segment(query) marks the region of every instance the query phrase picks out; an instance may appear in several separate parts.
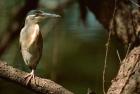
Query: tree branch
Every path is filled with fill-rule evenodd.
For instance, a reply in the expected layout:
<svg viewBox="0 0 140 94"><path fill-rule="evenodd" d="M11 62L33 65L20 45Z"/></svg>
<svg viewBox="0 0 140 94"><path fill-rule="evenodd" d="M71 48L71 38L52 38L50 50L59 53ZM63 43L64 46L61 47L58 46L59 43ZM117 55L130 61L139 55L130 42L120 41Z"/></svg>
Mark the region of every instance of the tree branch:
<svg viewBox="0 0 140 94"><path fill-rule="evenodd" d="M116 77L112 82L112 84L108 90L107 94L140 94L140 47L137 47L133 49L123 61L121 66L120 67L119 71Z"/></svg>
<svg viewBox="0 0 140 94"><path fill-rule="evenodd" d="M45 94L75 94L69 91L63 87L52 81L48 79L45 79L35 76L35 83L32 79L31 82L27 85L26 86L25 81L24 77L28 74L27 73L18 69L14 68L13 67L8 65L8 64L3 61L0 61L0 77L6 79L10 80L11 81L15 82L25 87L27 87L31 89L36 92L39 92Z"/></svg>

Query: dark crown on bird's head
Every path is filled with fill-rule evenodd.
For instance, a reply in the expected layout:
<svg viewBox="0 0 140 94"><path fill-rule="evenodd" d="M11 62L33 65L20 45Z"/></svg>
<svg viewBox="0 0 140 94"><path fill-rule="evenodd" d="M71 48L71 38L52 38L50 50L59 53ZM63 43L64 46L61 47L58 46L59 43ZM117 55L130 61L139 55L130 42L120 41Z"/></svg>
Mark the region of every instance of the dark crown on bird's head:
<svg viewBox="0 0 140 94"><path fill-rule="evenodd" d="M26 15L28 16L29 15L33 15L38 16L44 13L42 10L33 10L29 11L30 12Z"/></svg>
<svg viewBox="0 0 140 94"><path fill-rule="evenodd" d="M44 17L50 17L52 18L55 17L53 18L58 17L62 17L59 15L55 14L47 13L41 10L31 10L27 15L27 16L32 15L36 16L37 18L37 16Z"/></svg>

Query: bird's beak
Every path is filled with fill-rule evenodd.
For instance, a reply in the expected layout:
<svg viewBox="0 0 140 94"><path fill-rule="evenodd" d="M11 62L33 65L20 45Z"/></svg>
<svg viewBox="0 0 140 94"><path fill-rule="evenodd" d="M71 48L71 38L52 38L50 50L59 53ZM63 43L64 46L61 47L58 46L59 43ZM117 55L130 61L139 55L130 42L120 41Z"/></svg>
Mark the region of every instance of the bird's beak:
<svg viewBox="0 0 140 94"><path fill-rule="evenodd" d="M52 18L55 17L53 18L58 17L62 17L60 15L48 13L44 13L42 14L46 17Z"/></svg>

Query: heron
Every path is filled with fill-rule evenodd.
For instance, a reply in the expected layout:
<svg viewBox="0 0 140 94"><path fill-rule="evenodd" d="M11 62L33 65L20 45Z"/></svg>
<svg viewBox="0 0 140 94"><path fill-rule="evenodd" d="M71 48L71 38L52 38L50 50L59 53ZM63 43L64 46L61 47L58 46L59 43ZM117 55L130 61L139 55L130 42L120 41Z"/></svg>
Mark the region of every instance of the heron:
<svg viewBox="0 0 140 94"><path fill-rule="evenodd" d="M20 45L20 49L23 59L25 63L31 70L31 72L26 75L25 78L27 80L26 82L26 86L31 80L32 78L35 82L35 78L34 71L35 71L38 64L42 55L43 44L43 40L41 32L40 33L39 23L43 20L47 18L53 18L60 17L60 15L55 14L47 13L41 10L32 10L27 14L27 18L26 16L24 27L21 29L19 41Z"/></svg>

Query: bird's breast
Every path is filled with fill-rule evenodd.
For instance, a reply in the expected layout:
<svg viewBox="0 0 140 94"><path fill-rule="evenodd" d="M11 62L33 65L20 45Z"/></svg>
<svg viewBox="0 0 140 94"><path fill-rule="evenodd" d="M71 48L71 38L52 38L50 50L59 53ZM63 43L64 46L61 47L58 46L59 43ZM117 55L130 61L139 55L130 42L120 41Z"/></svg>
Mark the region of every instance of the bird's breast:
<svg viewBox="0 0 140 94"><path fill-rule="evenodd" d="M31 45L36 39L36 37L37 37L39 33L39 29L38 25L36 25L32 27L33 29L33 31L30 37L31 37L30 40Z"/></svg>
<svg viewBox="0 0 140 94"><path fill-rule="evenodd" d="M34 25L26 27L26 25L21 32L20 39L20 41L22 48L28 49L36 39L39 33L39 26L36 24Z"/></svg>

